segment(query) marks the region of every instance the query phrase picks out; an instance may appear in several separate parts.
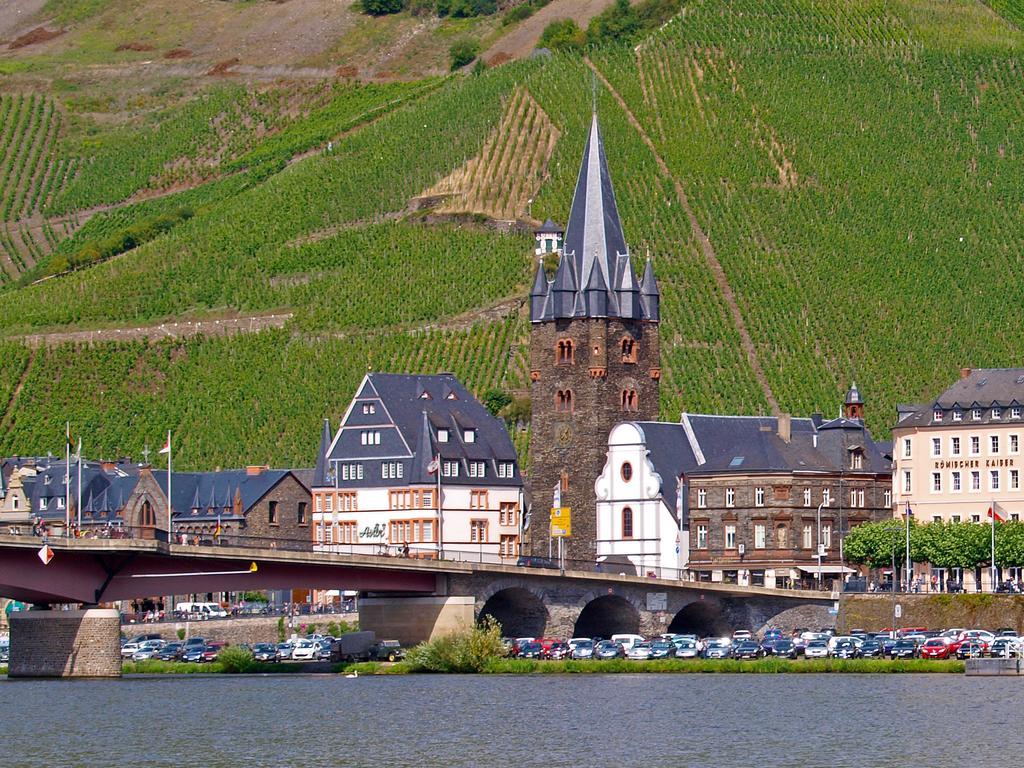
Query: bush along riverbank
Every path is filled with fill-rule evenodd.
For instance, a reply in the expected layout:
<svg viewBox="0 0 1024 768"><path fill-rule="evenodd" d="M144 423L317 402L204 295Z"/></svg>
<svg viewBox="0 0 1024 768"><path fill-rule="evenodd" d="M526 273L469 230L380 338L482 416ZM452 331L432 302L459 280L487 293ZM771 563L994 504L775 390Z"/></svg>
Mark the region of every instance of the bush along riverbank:
<svg viewBox="0 0 1024 768"><path fill-rule="evenodd" d="M128 661L123 663L122 670L124 674L241 674L296 673L309 670L307 666L296 664L268 663L255 661L250 651L241 647L229 647L222 650L216 661L207 663L173 662L153 659L136 662Z"/></svg>

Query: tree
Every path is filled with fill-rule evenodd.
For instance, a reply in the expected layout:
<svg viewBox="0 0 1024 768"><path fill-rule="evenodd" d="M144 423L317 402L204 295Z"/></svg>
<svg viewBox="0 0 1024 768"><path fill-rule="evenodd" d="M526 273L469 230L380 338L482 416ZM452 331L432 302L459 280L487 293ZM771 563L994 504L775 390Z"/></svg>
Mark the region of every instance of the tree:
<svg viewBox="0 0 1024 768"><path fill-rule="evenodd" d="M450 48L451 68L452 71L462 68L472 62L477 56L479 52L479 43L474 40L464 39L455 42Z"/></svg>
<svg viewBox="0 0 1024 768"><path fill-rule="evenodd" d="M362 11L370 15L378 16L397 13L403 10L405 5L405 0L361 0Z"/></svg>
<svg viewBox="0 0 1024 768"><path fill-rule="evenodd" d="M1012 522L997 523L995 532L996 540L996 563L1002 567L1019 567L1024 566L1024 522Z"/></svg>
<svg viewBox="0 0 1024 768"><path fill-rule="evenodd" d="M580 50L586 45L586 36L573 19L563 19L552 22L544 29L539 42L539 47L559 51L573 51Z"/></svg>
<svg viewBox="0 0 1024 768"><path fill-rule="evenodd" d="M897 567L905 560L905 531L904 522L897 520L886 520L878 522L865 523L852 528L844 540L844 555L852 562L865 564L872 568L882 568L893 565L894 557Z"/></svg>
<svg viewBox="0 0 1024 768"><path fill-rule="evenodd" d="M507 393L498 389L490 389L483 393L481 400L484 405L492 415L497 416L504 408L512 403L512 397Z"/></svg>

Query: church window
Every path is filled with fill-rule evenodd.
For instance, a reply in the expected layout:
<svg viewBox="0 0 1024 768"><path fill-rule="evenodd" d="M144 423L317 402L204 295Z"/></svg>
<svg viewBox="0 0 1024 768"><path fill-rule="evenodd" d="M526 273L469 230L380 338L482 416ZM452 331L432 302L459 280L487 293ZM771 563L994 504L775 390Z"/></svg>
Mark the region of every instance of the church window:
<svg viewBox="0 0 1024 768"><path fill-rule="evenodd" d="M572 364L574 361L574 343L572 339L561 339L557 342L556 349L556 362L559 364Z"/></svg>
<svg viewBox="0 0 1024 768"><path fill-rule="evenodd" d="M638 411L638 394L636 390L631 388L626 388L621 391L620 398L620 402L621 410L625 412L634 412Z"/></svg>
<svg viewBox="0 0 1024 768"><path fill-rule="evenodd" d="M567 389L565 390L557 390L555 397L555 405L556 411L565 412L573 412L573 395L572 390Z"/></svg>
<svg viewBox="0 0 1024 768"><path fill-rule="evenodd" d="M628 462L624 462L621 467L621 476L624 482L628 482L631 480L633 473L631 464Z"/></svg>
<svg viewBox="0 0 1024 768"><path fill-rule="evenodd" d="M638 343L632 337L626 336L621 339L621 354L623 363L634 364L637 362L638 350Z"/></svg>
<svg viewBox="0 0 1024 768"><path fill-rule="evenodd" d="M626 507L622 509L622 537L625 539L629 539L633 538L633 513L630 507Z"/></svg>

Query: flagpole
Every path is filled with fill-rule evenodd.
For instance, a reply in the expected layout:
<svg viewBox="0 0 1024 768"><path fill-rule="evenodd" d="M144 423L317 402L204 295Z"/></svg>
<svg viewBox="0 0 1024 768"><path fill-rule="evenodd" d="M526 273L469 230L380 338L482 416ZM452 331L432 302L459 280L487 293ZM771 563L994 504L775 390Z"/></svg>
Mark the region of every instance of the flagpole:
<svg viewBox="0 0 1024 768"><path fill-rule="evenodd" d="M995 542L996 502L992 499L991 514L991 564L990 568L991 572L991 591L996 592L996 567Z"/></svg>
<svg viewBox="0 0 1024 768"><path fill-rule="evenodd" d="M167 541L170 544L172 540L172 512L171 475L172 459L171 436L171 430L168 430L167 441L168 452L167 453L167 495L168 517Z"/></svg>
<svg viewBox="0 0 1024 768"><path fill-rule="evenodd" d="M70 443L71 439L70 432L70 422L66 421L66 460L65 493L65 536L70 536L70 500L71 496L70 485Z"/></svg>
<svg viewBox="0 0 1024 768"><path fill-rule="evenodd" d="M438 555L439 559L444 559L443 540L443 514L442 493L441 476L442 472L440 452L437 455L437 500L438 522Z"/></svg>
<svg viewBox="0 0 1024 768"><path fill-rule="evenodd" d="M905 590L909 593L911 590L910 580L911 582L910 557L910 527L911 509L908 501L906 509L906 558L905 569L906 577Z"/></svg>
<svg viewBox="0 0 1024 768"><path fill-rule="evenodd" d="M82 521L82 448L81 437L79 437L78 446L78 477L77 500L76 506L77 520L77 527L79 532L81 531Z"/></svg>

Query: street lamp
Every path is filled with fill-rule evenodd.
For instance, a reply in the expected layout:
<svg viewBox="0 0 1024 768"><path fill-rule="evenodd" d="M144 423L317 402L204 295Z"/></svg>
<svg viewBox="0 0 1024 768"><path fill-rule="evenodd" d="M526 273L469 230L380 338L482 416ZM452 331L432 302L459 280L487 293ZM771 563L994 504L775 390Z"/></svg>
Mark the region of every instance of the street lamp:
<svg viewBox="0 0 1024 768"><path fill-rule="evenodd" d="M823 547L821 533L821 511L825 503L824 499L818 506L816 515L817 527L817 549L816 553L817 563L817 585L818 591L821 591L822 569Z"/></svg>

